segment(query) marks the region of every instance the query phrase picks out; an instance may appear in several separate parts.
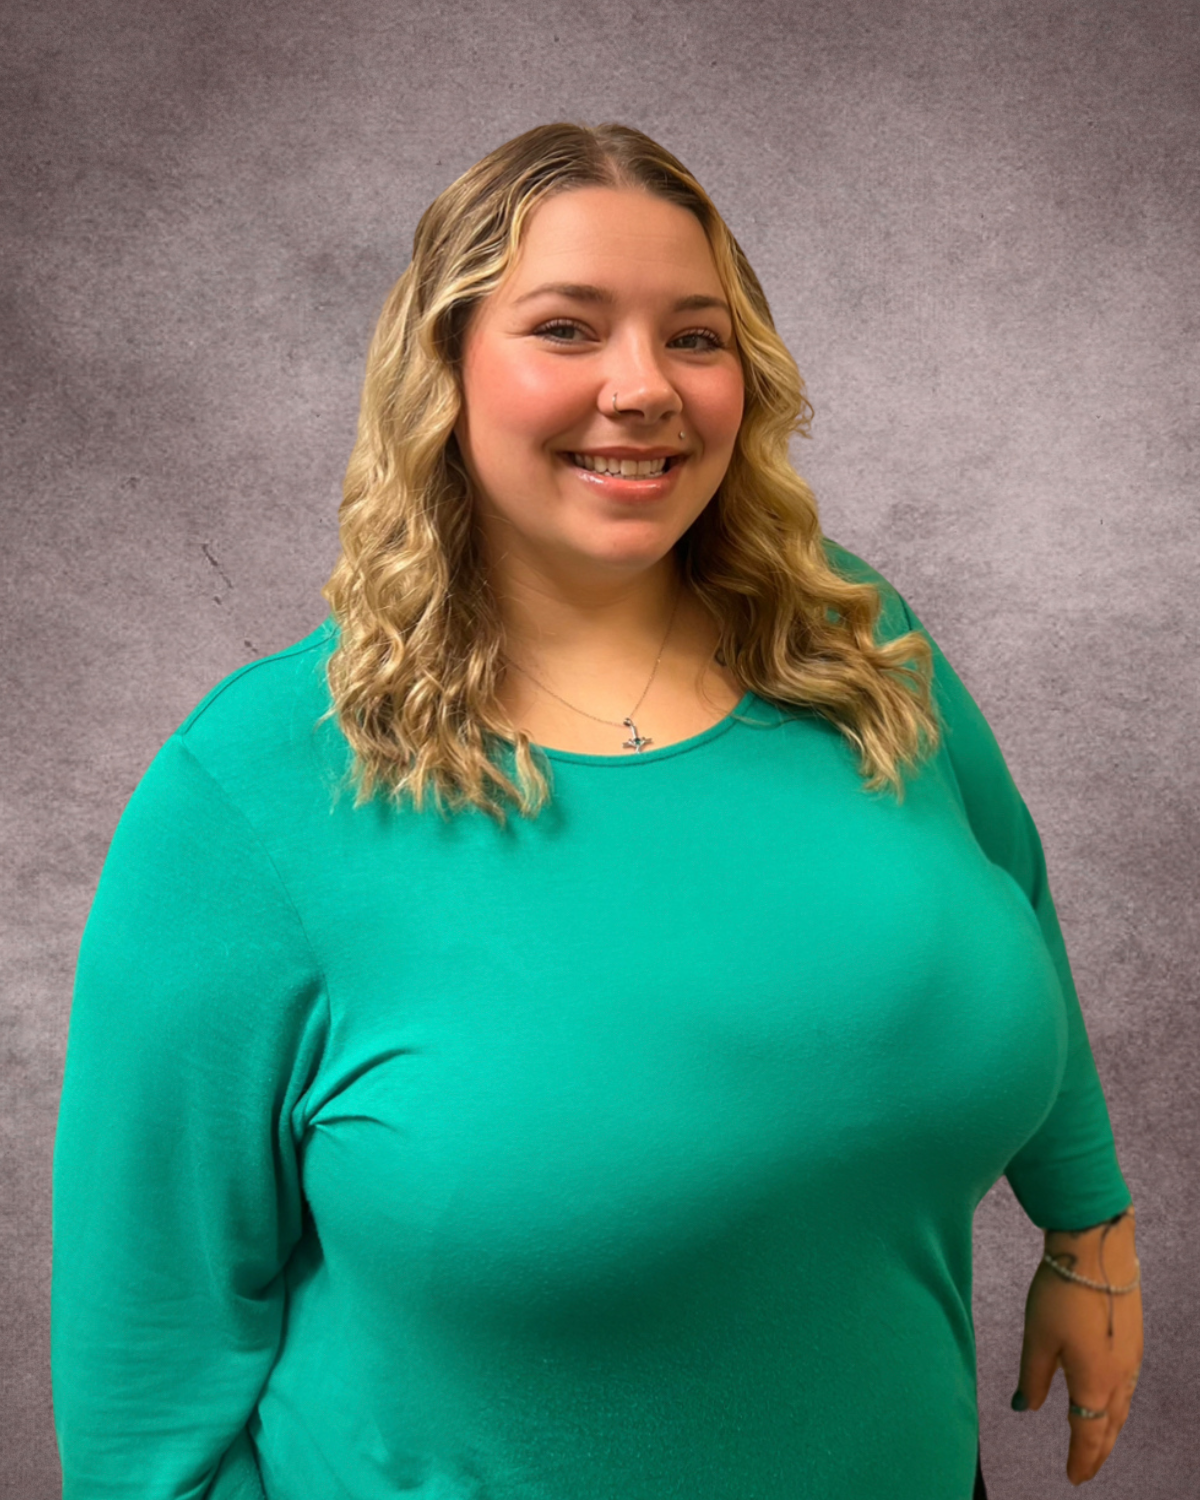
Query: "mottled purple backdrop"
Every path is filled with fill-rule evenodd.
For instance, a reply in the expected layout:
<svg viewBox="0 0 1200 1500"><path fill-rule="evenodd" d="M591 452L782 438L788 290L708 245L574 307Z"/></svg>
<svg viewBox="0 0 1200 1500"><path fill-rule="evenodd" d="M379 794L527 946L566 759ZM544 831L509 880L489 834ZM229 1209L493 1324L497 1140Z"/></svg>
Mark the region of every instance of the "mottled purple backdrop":
<svg viewBox="0 0 1200 1500"><path fill-rule="evenodd" d="M793 454L819 495L826 531L881 569L911 600L985 709L1039 826L1123 1165L1138 1207L1147 1319L1146 1366L1130 1419L1095 1493L1132 1500L1179 1500L1200 1483L1194 1419L1200 1407L1197 967L1197 398L1200 10L1177 0L1016 0L993 4L778 0L771 3L460 3L8 0L0 15L2 275L5 834L0 1373L0 1493L45 1500L60 1491L48 1372L51 1154L77 944L116 818L159 745L216 679L319 624L367 341L386 292L406 264L418 214L464 168L520 130L555 119L629 122L665 143L701 178L752 259L813 397L816 435ZM1061 1375L1040 1414L1012 1413L1026 1291L1041 1239L1002 1182L977 1215L976 1303L984 1464L993 1500L1065 1497L1066 1401Z"/></svg>

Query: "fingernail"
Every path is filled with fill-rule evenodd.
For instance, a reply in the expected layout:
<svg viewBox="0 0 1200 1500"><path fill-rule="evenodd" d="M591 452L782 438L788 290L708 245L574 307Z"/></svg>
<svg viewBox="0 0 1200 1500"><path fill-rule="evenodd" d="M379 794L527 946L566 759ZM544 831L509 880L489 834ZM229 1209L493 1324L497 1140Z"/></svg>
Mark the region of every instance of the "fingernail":
<svg viewBox="0 0 1200 1500"><path fill-rule="evenodd" d="M1024 1411L1028 1409L1028 1402L1019 1388L1014 1394L1011 1400L1011 1406L1014 1411Z"/></svg>

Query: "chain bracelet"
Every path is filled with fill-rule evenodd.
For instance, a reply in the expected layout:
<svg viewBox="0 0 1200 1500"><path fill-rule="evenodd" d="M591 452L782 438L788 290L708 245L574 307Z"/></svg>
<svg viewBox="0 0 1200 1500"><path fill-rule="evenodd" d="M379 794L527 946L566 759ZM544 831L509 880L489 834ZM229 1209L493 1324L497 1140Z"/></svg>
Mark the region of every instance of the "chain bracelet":
<svg viewBox="0 0 1200 1500"><path fill-rule="evenodd" d="M1140 1261L1135 1255L1135 1264L1137 1268L1137 1275L1134 1281L1124 1286L1114 1286L1092 1280L1059 1265L1050 1253L1045 1252L1042 1259L1061 1277L1095 1289L1114 1294L1130 1293L1141 1285Z"/></svg>

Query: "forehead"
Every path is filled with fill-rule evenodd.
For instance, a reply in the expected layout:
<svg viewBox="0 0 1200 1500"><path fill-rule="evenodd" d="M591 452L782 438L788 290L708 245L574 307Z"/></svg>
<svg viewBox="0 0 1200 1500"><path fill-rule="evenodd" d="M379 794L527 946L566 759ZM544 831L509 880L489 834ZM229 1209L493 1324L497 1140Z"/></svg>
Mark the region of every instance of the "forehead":
<svg viewBox="0 0 1200 1500"><path fill-rule="evenodd" d="M546 282L588 282L611 288L620 297L624 292L669 296L707 292L718 297L722 290L712 253L702 225L692 212L639 190L589 187L558 194L538 205L526 221L520 246L501 291L505 301L515 302Z"/></svg>

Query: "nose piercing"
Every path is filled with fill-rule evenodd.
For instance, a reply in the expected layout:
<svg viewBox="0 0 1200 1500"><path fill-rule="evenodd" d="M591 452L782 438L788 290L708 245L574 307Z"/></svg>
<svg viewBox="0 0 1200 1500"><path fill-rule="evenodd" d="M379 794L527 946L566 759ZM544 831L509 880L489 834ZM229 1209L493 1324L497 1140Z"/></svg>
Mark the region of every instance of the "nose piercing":
<svg viewBox="0 0 1200 1500"><path fill-rule="evenodd" d="M613 403L613 408L614 414L617 414L617 394L614 390ZM684 431L680 430L679 437L682 441L685 436Z"/></svg>

